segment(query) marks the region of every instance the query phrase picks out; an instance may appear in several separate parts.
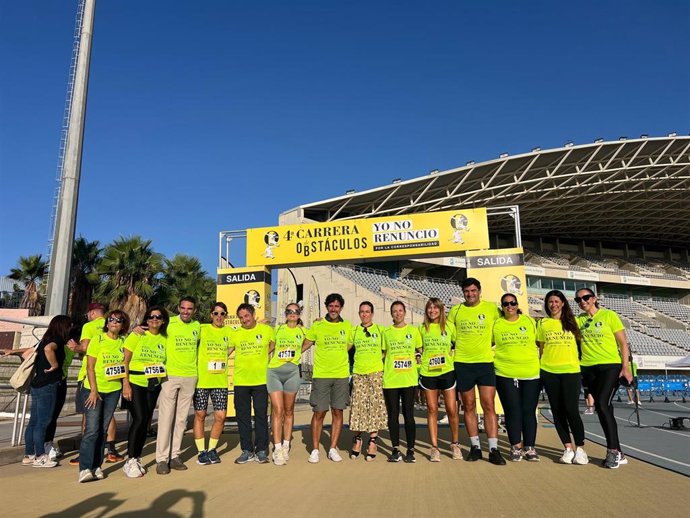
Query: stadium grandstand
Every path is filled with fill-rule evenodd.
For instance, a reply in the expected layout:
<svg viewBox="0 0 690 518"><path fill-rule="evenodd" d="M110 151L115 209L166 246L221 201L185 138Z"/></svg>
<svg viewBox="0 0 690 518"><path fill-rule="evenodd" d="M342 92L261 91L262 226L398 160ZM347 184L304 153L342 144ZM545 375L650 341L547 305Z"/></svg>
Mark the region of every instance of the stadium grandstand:
<svg viewBox="0 0 690 518"><path fill-rule="evenodd" d="M280 225L343 220L445 210L518 206L521 236L514 235L515 222L506 210L488 218L491 248L524 246L530 311L533 316L544 316L544 294L551 289L560 289L572 300L577 289L588 286L599 294L601 304L618 312L627 326L629 339L641 370L662 372L666 362L690 354L690 202L690 137L671 134L667 137L604 141L544 150L537 148L528 153L475 163L444 171L435 170L423 176L360 192L350 191L343 196L305 204L281 214ZM295 299L304 301L306 321L323 316L322 301L328 292L340 291L346 299L345 318L356 320L356 302L367 299L373 301L381 323L388 320L387 312L391 301L398 298L409 304L412 323L422 321L423 306L429 295L441 298L448 306L463 301L460 283L466 276L465 256L292 268L278 271L278 308Z"/></svg>

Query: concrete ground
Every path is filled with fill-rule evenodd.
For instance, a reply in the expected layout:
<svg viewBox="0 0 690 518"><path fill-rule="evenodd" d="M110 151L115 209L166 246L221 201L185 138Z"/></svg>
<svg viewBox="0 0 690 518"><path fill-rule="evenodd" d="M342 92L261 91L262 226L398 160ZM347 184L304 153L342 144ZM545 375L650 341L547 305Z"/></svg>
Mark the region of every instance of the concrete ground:
<svg viewBox="0 0 690 518"><path fill-rule="evenodd" d="M464 516L618 516L683 515L687 513L688 478L630 457L630 463L615 470L606 470L599 465L606 452L600 445L588 443L587 449L592 462L586 466L557 464L562 449L553 427L544 420L540 425L537 440L541 463L513 463L500 467L489 464L486 460L474 463L452 460L449 455L449 429L441 428L442 463L428 462L429 443L422 412L418 412L418 463L385 463L390 444L386 433L377 459L370 463L350 460L345 454L351 440L349 431L344 432L339 445L345 458L340 464L327 460L324 449L329 431L323 435L320 464L312 465L307 462L310 445L308 425L312 412L301 404L296 413L296 430L289 464L285 466L251 464L237 465L232 462L239 453L237 433L224 434L220 445L221 465L197 466L191 431L185 435L183 459L190 466L187 471L161 476L155 474L153 443L147 445L144 459L151 472L141 479L127 479L121 469L122 463L105 465L106 480L77 484L77 468L69 466L70 453L58 468L41 470L14 463L0 467L4 512L10 517L121 517L284 516L417 517L457 515ZM466 454L467 435L461 428L461 441ZM505 436L501 434L500 445L504 452L508 446Z"/></svg>

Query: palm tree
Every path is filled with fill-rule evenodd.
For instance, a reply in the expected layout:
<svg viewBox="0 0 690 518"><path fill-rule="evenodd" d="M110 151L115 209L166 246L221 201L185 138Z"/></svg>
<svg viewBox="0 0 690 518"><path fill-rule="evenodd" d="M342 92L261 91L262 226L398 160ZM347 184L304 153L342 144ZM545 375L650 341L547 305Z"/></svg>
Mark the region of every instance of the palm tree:
<svg viewBox="0 0 690 518"><path fill-rule="evenodd" d="M146 307L154 292L155 287L162 269L162 255L153 251L150 240L143 240L139 235L127 238L120 237L105 248L102 258L96 269L96 274L101 275L102 282L97 291L97 295L103 302L107 301L110 309L120 309L128 313L134 323L139 322L145 313Z"/></svg>
<svg viewBox="0 0 690 518"><path fill-rule="evenodd" d="M88 241L81 236L74 241L70 278L69 315L76 321L83 320L82 316L85 314L89 303L92 300L95 289L99 283L100 279L99 275L95 272L101 257L101 249L98 241Z"/></svg>
<svg viewBox="0 0 690 518"><path fill-rule="evenodd" d="M176 313L179 299L185 296L192 296L196 298L199 318L203 320L207 319L209 306L215 299L216 288L215 281L204 270L199 260L195 257L183 254L177 254L171 259L165 259L159 287L155 297L157 302L164 305L169 311Z"/></svg>
<svg viewBox="0 0 690 518"><path fill-rule="evenodd" d="M24 292L20 305L21 308L25 308L29 310L29 316L33 316L40 315L42 311L42 295L39 290L42 283L48 271L48 262L43 260L41 254L27 257L19 257L18 266L10 270L9 278L13 279L23 284Z"/></svg>

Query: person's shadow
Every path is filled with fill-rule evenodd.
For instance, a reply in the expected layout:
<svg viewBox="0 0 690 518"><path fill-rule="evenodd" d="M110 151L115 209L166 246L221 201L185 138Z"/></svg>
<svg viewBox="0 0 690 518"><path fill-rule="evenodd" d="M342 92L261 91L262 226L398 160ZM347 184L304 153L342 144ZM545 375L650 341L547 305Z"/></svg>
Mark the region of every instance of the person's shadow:
<svg viewBox="0 0 690 518"><path fill-rule="evenodd" d="M42 515L41 518L58 518L65 517L83 516L91 514L98 509L102 509L102 511L94 516L99 517L104 516L119 506L127 500L123 499L115 499L116 493L103 493L82 501L61 511Z"/></svg>

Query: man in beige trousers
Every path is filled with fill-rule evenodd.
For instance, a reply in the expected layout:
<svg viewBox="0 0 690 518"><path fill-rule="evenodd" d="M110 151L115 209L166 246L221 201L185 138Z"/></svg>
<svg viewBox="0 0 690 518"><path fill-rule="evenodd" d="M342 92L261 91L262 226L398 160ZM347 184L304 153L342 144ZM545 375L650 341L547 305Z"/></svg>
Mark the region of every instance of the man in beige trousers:
<svg viewBox="0 0 690 518"><path fill-rule="evenodd" d="M156 472L161 475L170 473L170 469L186 471L187 467L180 459L181 445L197 381L197 350L200 327L199 322L193 319L196 308L196 300L192 296L181 298L178 308L179 315L171 318L167 330L166 353L166 362L167 378L162 384L158 404L158 429L156 445Z"/></svg>

